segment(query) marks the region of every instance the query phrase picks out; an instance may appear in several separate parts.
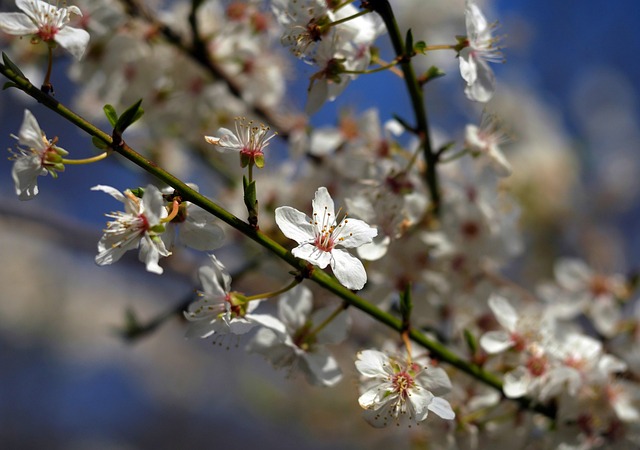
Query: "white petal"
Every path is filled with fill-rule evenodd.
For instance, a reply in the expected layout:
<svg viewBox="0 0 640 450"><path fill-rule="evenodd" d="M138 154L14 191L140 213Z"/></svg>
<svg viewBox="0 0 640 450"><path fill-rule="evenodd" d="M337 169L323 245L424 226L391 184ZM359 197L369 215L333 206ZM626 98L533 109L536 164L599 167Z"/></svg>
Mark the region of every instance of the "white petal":
<svg viewBox="0 0 640 450"><path fill-rule="evenodd" d="M447 420L453 420L455 417L455 412L453 411L449 402L444 399L439 397L434 397L428 407L428 409L436 414L440 417Z"/></svg>
<svg viewBox="0 0 640 450"><path fill-rule="evenodd" d="M485 60L479 58L475 58L476 72L475 70L476 76L472 83L468 84L464 92L469 100L485 103L492 98L495 91L496 82L494 73L493 71Z"/></svg>
<svg viewBox="0 0 640 450"><path fill-rule="evenodd" d="M558 283L564 288L573 291L585 289L589 281L593 274L592 270L582 261L578 259L568 258L562 258L554 265L554 274Z"/></svg>
<svg viewBox="0 0 640 450"><path fill-rule="evenodd" d="M15 12L17 13L0 13L0 30L10 35L21 36L35 34L38 32L38 28L34 22L25 14Z"/></svg>
<svg viewBox="0 0 640 450"><path fill-rule="evenodd" d="M363 375L367 377L385 377L389 374L383 368L390 363L387 355L377 350L365 350L358 353L355 363L357 370Z"/></svg>
<svg viewBox="0 0 640 450"><path fill-rule="evenodd" d="M514 343L509 332L501 330L499 331L491 331L484 334L480 339L480 345L486 352L490 354L494 354L499 353L508 349L514 345Z"/></svg>
<svg viewBox="0 0 640 450"><path fill-rule="evenodd" d="M32 199L38 194L39 190L37 184L37 178L38 176L47 174L47 170L41 166L39 155L34 154L15 158L12 170L12 176L15 187L15 191L20 200L28 200Z"/></svg>
<svg viewBox="0 0 640 450"><path fill-rule="evenodd" d="M48 145L45 141L40 127L36 119L29 110L25 110L22 124L19 133L19 143L28 147L28 148L37 150L41 152L47 149Z"/></svg>
<svg viewBox="0 0 640 450"><path fill-rule="evenodd" d="M323 156L333 153L343 141L344 139L341 132L337 129L332 127L326 127L314 130L310 138L309 151L312 155Z"/></svg>
<svg viewBox="0 0 640 450"><path fill-rule="evenodd" d="M428 414L429 406L434 399L434 395L428 390L424 388L415 388L411 389L408 400L415 413L414 422L419 422L425 420Z"/></svg>
<svg viewBox="0 0 640 450"><path fill-rule="evenodd" d="M147 185L144 190L144 194L142 198L142 207L141 214L142 212L151 226L154 226L160 223L160 219L166 216L167 212L164 206L165 203L161 193L157 187L153 185Z"/></svg>
<svg viewBox="0 0 640 450"><path fill-rule="evenodd" d="M359 290L363 288L367 281L367 274L361 261L344 250L334 249L331 253L331 267L335 276L341 284L349 289L355 290Z"/></svg>
<svg viewBox="0 0 640 450"><path fill-rule="evenodd" d="M84 30L66 26L66 27L60 29L55 35L54 40L67 50L78 60L80 60L84 54L90 39L90 36L88 32Z"/></svg>
<svg viewBox="0 0 640 450"><path fill-rule="evenodd" d="M497 295L492 295L488 301L488 303L498 322L506 329L511 332L515 331L518 320L518 316L515 310L505 298Z"/></svg>
<svg viewBox="0 0 640 450"><path fill-rule="evenodd" d="M367 243L371 243L373 239L378 233L377 229L366 224L363 220L347 218L340 224L341 230L339 236L340 240L338 245L347 248L354 248Z"/></svg>
<svg viewBox="0 0 640 450"><path fill-rule="evenodd" d="M334 203L326 187L319 187L316 192L312 202L314 217L315 220L321 223L325 223L324 219L326 218L329 223L333 223L335 220L335 210Z"/></svg>
<svg viewBox="0 0 640 450"><path fill-rule="evenodd" d="M506 397L511 398L516 398L521 397L527 394L531 380L530 375L526 368L519 366L514 370L506 374L504 378L503 390Z"/></svg>
<svg viewBox="0 0 640 450"><path fill-rule="evenodd" d="M472 50L467 47L460 52L459 61L460 72L463 79L470 85L476 82L477 78L477 62L476 58L472 57Z"/></svg>
<svg viewBox="0 0 640 450"><path fill-rule="evenodd" d="M180 241L185 245L194 249L204 251L212 250L220 247L224 238L224 231L217 225L213 221L213 216L204 210L194 205L187 206L187 219L180 227Z"/></svg>
<svg viewBox="0 0 640 450"><path fill-rule="evenodd" d="M315 227L310 223L311 219L303 213L294 208L287 206L276 208L275 215L275 219L276 223L284 235L300 244L306 242L313 241L315 234Z"/></svg>
<svg viewBox="0 0 640 450"><path fill-rule="evenodd" d="M304 353L302 356L304 363L301 367L306 368L307 379L313 384L325 386L333 386L339 382L342 378L342 373L334 357L327 352L322 350L312 353Z"/></svg>
<svg viewBox="0 0 640 450"><path fill-rule="evenodd" d="M117 200L124 203L126 199L126 198L121 192L114 188L110 186L102 185L97 185L93 187L92 186L91 190L96 191L101 191L106 193L110 195L116 199Z"/></svg>
<svg viewBox="0 0 640 450"><path fill-rule="evenodd" d="M299 285L290 291L283 296L278 304L278 314L288 329L292 332L298 331L305 325L311 313L313 305L313 299L311 291L305 286Z"/></svg>
<svg viewBox="0 0 640 450"><path fill-rule="evenodd" d="M147 271L158 274L163 274L163 269L159 266L158 262L161 256L167 256L170 254L166 249L162 240L158 237L153 238L146 233L145 233L141 241L140 246L139 259L141 262L145 262Z"/></svg>
<svg viewBox="0 0 640 450"><path fill-rule="evenodd" d="M220 297L224 298L230 289L231 278L223 264L213 255L209 255L210 259L209 265L201 266L198 272L199 279L203 287L203 291L215 297Z"/></svg>
<svg viewBox="0 0 640 450"><path fill-rule="evenodd" d="M302 244L292 250L292 254L297 257L305 260L323 269L332 261L332 253L320 250L312 244Z"/></svg>

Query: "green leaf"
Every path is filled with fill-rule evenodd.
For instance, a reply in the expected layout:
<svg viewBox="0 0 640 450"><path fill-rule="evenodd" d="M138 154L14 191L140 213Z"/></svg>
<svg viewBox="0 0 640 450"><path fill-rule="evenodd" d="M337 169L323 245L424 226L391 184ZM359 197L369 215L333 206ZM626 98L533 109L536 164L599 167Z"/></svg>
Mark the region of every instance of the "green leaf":
<svg viewBox="0 0 640 450"><path fill-rule="evenodd" d="M400 295L400 312L402 317L403 327L405 330L409 328L410 322L410 318L413 306L412 302L411 289L411 284L407 283L404 290Z"/></svg>
<svg viewBox="0 0 640 450"><path fill-rule="evenodd" d="M465 328L463 331L465 340L470 350L471 354L471 355L475 355L478 351L478 343L476 338L475 337L471 332L471 331Z"/></svg>
<svg viewBox="0 0 640 450"><path fill-rule="evenodd" d="M125 130L142 116L144 112L140 106L142 102L142 99L140 99L126 110L122 114L117 121L116 126L115 124L114 129L121 133L125 131Z"/></svg>
<svg viewBox="0 0 640 450"><path fill-rule="evenodd" d="M414 44L413 49L416 53L426 54L426 50L427 44L423 41L419 41Z"/></svg>
<svg viewBox="0 0 640 450"><path fill-rule="evenodd" d="M413 39L412 30L408 29L406 34L405 45L405 52L407 55L411 55L414 51Z"/></svg>
<svg viewBox="0 0 640 450"><path fill-rule="evenodd" d="M142 198L144 194L144 188L140 187L137 188L131 189L129 189L129 190L133 195L139 198Z"/></svg>
<svg viewBox="0 0 640 450"><path fill-rule="evenodd" d="M109 104L106 104L103 108L103 110L108 120L112 127L115 127L117 122L118 122L118 116L113 106Z"/></svg>
<svg viewBox="0 0 640 450"><path fill-rule="evenodd" d="M439 78L445 75L445 72L444 72L439 68L435 66L431 66L424 74L421 78L421 84L423 85L437 78Z"/></svg>
<svg viewBox="0 0 640 450"><path fill-rule="evenodd" d="M249 223L254 226L256 226L258 221L258 210L257 208L258 204L256 190L256 181L254 180L249 183L247 177L243 175L243 180L244 194L243 199L248 212L249 218Z"/></svg>
<svg viewBox="0 0 640 450"><path fill-rule="evenodd" d="M20 87L16 84L12 82L8 81L9 82L5 82L5 83L3 86L2 90L5 90L13 87L18 88Z"/></svg>
<svg viewBox="0 0 640 450"><path fill-rule="evenodd" d="M23 72L19 69L17 65L15 65L3 51L2 53L2 58L5 65L13 72L23 78L26 79L26 77Z"/></svg>
<svg viewBox="0 0 640 450"><path fill-rule="evenodd" d="M94 136L93 138L92 136L92 142L95 147L101 150L105 150L108 148L108 144L106 144L103 140L99 138Z"/></svg>

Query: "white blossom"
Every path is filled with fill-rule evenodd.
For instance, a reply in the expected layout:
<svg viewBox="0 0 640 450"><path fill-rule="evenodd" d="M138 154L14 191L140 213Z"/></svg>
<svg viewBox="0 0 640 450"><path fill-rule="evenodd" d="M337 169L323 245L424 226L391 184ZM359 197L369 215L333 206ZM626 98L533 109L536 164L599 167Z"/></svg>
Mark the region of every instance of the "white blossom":
<svg viewBox="0 0 640 450"><path fill-rule="evenodd" d="M41 0L16 0L16 5L23 13L0 13L0 29L8 34L17 36L32 35L33 42L44 41L50 45L57 43L67 50L78 60L82 58L90 39L89 33L84 30L68 26L71 13L82 17L82 13L77 6L58 7Z"/></svg>
<svg viewBox="0 0 640 450"><path fill-rule="evenodd" d="M311 291L306 287L299 285L282 296L278 304L278 320L272 317L270 323L263 323L263 316L254 319L264 325L247 346L248 351L263 354L276 368L288 367L291 372L298 371L303 372L311 384L333 386L342 379L342 373L336 360L326 348L326 344L340 343L346 336L348 316L344 311L340 313L324 327L316 332L316 328L323 324L336 307L325 307L313 312L313 299Z"/></svg>
<svg viewBox="0 0 640 450"><path fill-rule="evenodd" d="M36 119L29 110L25 110L24 117L18 136L14 136L18 141L18 147L11 157L14 161L12 172L12 176L15 186L15 190L20 200L27 200L32 199L38 194L37 177L49 174L56 179L58 171L64 171L63 157L69 153L56 145L57 139L49 140L41 129Z"/></svg>
<svg viewBox="0 0 640 450"><path fill-rule="evenodd" d="M398 424L406 422L410 425L424 421L430 411L444 419L451 420L455 418L455 414L448 402L439 396L451 390L451 383L444 369L432 366L427 363L421 363L391 356L377 350L366 350L358 353L356 363L356 367L362 377L361 395L358 400L361 407L365 409L364 418L373 426L379 428L394 423Z"/></svg>
<svg viewBox="0 0 640 450"><path fill-rule="evenodd" d="M220 334L234 334L238 335L246 333L256 325L251 313L259 304L260 300L246 302L241 294L231 291L231 277L223 264L213 255L209 255L209 263L200 267L197 274L204 290L198 292L199 299L190 305L184 316L191 323L185 336L207 338L215 333Z"/></svg>
<svg viewBox="0 0 640 450"><path fill-rule="evenodd" d="M350 289L358 290L363 288L367 279L364 267L360 261L345 250L336 247L340 246L346 248L356 248L371 241L377 234L377 230L359 219L350 219L345 216L339 220L336 216L333 200L325 187L321 187L316 191L313 203L313 219L294 208L287 206L277 208L275 212L276 222L285 236L296 241L299 245L291 251L293 255L322 268L330 264L335 275L344 286Z"/></svg>
<svg viewBox="0 0 640 450"><path fill-rule="evenodd" d="M125 205L125 212L114 212L105 215L115 220L108 222L103 236L98 243L98 254L95 259L97 265L109 265L119 260L126 251L140 248L139 260L145 262L147 271L159 274L163 274L163 270L158 264L159 258L169 256L171 254L166 248L160 234L165 231L160 219L168 215L161 193L156 186L149 185L145 188L142 198L138 198L129 189L122 193L113 187L101 185L97 185L90 189L107 193Z"/></svg>
<svg viewBox="0 0 640 450"><path fill-rule="evenodd" d="M465 94L471 100L481 102L488 102L492 97L495 91L495 75L487 62L502 62L502 56L496 46L496 39L492 35L493 26L489 24L477 5L471 0L467 0L466 4L465 15L468 45L459 52L459 61L461 76L466 82Z"/></svg>

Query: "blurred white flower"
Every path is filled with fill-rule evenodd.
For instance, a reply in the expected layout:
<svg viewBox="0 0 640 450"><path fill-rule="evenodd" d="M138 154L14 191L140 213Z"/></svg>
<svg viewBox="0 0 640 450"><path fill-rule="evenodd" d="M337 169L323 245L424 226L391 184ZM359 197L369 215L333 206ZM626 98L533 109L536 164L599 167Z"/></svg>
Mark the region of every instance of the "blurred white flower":
<svg viewBox="0 0 640 450"><path fill-rule="evenodd" d="M44 41L49 45L59 44L66 49L78 60L82 58L90 39L89 33L84 30L67 26L71 14L82 16L82 12L77 6L58 7L41 0L15 0L16 5L23 13L0 13L0 29L8 34L17 36L32 35L32 42Z"/></svg>
<svg viewBox="0 0 640 450"><path fill-rule="evenodd" d="M459 63L462 78L468 83L464 93L470 100L481 102L488 102L492 97L495 91L495 76L487 62L502 62L502 55L496 45L496 39L492 35L493 26L489 24L477 5L471 0L467 0L465 12L468 45L459 51Z"/></svg>
<svg viewBox="0 0 640 450"><path fill-rule="evenodd" d="M276 368L289 367L291 371L299 371L305 374L310 383L325 386L333 386L342 379L342 373L336 360L326 348L326 344L335 344L345 339L349 315L342 311L325 326L315 332L317 328L327 319L336 308L326 307L313 312L313 299L311 291L305 287L300 285L283 295L278 304L278 316L280 320L273 318L261 328L247 347L248 351L263 354ZM261 324L263 315L255 319Z"/></svg>
<svg viewBox="0 0 640 450"><path fill-rule="evenodd" d="M69 155L67 151L55 145L57 137L49 141L30 110L25 110L24 117L18 136L12 136L19 140L17 151L9 158L14 160L12 171L12 176L15 186L16 193L20 200L31 200L38 194L37 178L48 174L57 179L57 172L64 171L63 156ZM24 145L25 149L19 146Z"/></svg>

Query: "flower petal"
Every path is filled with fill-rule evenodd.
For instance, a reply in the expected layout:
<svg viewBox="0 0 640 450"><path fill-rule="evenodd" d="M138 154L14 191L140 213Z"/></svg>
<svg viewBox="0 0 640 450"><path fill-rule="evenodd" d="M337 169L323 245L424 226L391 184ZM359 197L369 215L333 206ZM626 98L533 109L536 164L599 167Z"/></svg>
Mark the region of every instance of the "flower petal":
<svg viewBox="0 0 640 450"><path fill-rule="evenodd" d="M374 237L376 237L378 233L377 229L358 219L352 219L348 218L343 220L344 221L340 224L341 230L339 237L340 238L339 245L346 248L354 248L364 244L371 243Z"/></svg>
<svg viewBox="0 0 640 450"><path fill-rule="evenodd" d="M275 219L276 223L282 232L286 237L295 241L300 244L313 241L315 234L315 227L310 223L311 219L303 213L294 208L287 206L276 208L275 215Z"/></svg>
<svg viewBox="0 0 640 450"><path fill-rule="evenodd" d="M334 249L331 253L331 267L335 276L341 284L349 289L355 290L359 290L363 288L367 281L367 274L361 261L344 250L338 249Z"/></svg>
<svg viewBox="0 0 640 450"><path fill-rule="evenodd" d="M67 26L60 29L55 35L54 40L67 50L78 60L80 60L84 54L90 39L89 33L85 30Z"/></svg>
<svg viewBox="0 0 640 450"><path fill-rule="evenodd" d="M14 12L16 13L0 13L0 30L10 35L21 36L35 34L38 32L38 28L34 22L26 14Z"/></svg>
<svg viewBox="0 0 640 450"><path fill-rule="evenodd" d="M312 203L314 216L314 220L319 221L322 223L327 223L322 218L326 218L329 223L333 223L332 218L335 222L335 210L334 203L326 187L319 187L316 192Z"/></svg>

